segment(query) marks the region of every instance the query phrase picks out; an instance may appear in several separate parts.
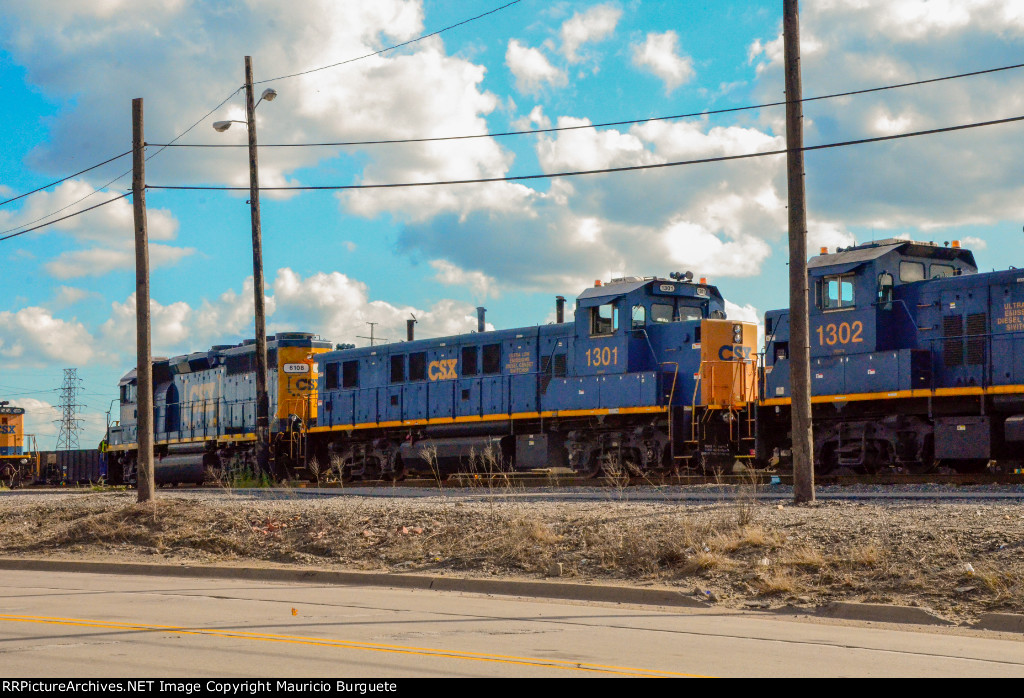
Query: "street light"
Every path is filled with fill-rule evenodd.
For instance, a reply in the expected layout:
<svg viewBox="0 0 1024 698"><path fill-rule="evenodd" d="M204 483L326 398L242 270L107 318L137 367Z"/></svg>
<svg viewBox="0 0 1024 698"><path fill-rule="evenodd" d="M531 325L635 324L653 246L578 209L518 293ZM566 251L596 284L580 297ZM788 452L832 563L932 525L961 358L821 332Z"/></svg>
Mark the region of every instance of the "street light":
<svg viewBox="0 0 1024 698"><path fill-rule="evenodd" d="M264 89L259 101L254 103L251 57L245 56L246 121L231 120L214 122L213 127L217 132L224 132L234 123L246 124L248 129L248 142L250 177L250 203L252 226L252 243L253 249L256 374L256 454L257 468L260 473L269 473L270 450L269 399L267 388L267 350L264 299L264 282L263 273L257 147L254 110L262 100L271 101L278 95L272 88Z"/></svg>

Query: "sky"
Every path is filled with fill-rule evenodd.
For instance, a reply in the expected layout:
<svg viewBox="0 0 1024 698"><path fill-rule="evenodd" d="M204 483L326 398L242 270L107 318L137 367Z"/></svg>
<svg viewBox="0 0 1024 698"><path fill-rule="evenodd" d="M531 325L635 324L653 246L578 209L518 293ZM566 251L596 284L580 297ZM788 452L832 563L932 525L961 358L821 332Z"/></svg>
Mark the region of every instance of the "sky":
<svg viewBox="0 0 1024 698"><path fill-rule="evenodd" d="M672 120L659 117L760 105L783 100L782 0L570 0L524 0L424 40L413 40L502 6L509 0L224 0L214 3L197 0L0 0L0 201L35 189L131 150L131 99L143 97L147 143L243 146L243 124L218 134L212 121L244 118L244 56L252 55L257 91L273 86L279 96L256 109L259 142L267 146L476 135L481 138L384 145L260 148L262 186L331 186L494 178L663 163L784 149L785 109L773 106ZM376 338L401 341L411 312L420 338L474 330L478 304L486 307L489 326L507 328L553 322L555 294L572 299L597 279L689 271L720 287L733 317L752 320L788 303L785 157L769 157L610 174L412 188L263 192L261 202L268 331L307 330L337 343L366 344L372 321ZM134 366L134 251L130 197L0 243L0 399L23 407L41 448L55 447L62 369L78 369L82 447L101 440L119 377ZM806 153L809 250L898 236L940 243L959 238L986 271L1024 262L1024 122ZM804 98L1011 66L1024 54L1024 3L1019 0L806 0L800 4ZM154 356L173 356L254 336L250 213L245 191L151 189L147 192ZM1024 115L1024 68L941 82L805 103L805 145L833 143ZM0 208L0 236L119 196L131 187L130 155ZM151 147L145 173L149 186L248 186L246 148ZM495 134L571 126L586 128L510 136Z"/></svg>

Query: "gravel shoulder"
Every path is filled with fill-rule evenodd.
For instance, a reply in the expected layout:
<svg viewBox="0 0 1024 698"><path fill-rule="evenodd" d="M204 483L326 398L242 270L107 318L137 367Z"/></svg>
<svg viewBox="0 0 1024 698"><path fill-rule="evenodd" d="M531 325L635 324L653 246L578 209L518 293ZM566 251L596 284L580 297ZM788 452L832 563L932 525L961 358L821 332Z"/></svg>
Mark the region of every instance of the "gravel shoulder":
<svg viewBox="0 0 1024 698"><path fill-rule="evenodd" d="M155 503L136 505L134 492L22 493L0 496L0 557L201 564L291 565L324 569L423 573L466 577L542 579L669 587L729 608L815 606L835 601L856 601L926 607L954 623L972 622L986 612L1024 613L1024 500L824 501L809 507L743 497L724 502L632 501L611 490L605 500L527 500L498 493L472 498L438 495L418 498L257 496L212 490L161 490Z"/></svg>

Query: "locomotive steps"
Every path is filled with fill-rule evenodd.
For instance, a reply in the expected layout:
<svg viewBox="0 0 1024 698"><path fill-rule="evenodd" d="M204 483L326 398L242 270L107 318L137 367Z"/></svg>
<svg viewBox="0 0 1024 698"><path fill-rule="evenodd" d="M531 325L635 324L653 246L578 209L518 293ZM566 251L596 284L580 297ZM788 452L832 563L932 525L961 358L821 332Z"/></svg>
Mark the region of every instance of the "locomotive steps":
<svg viewBox="0 0 1024 698"><path fill-rule="evenodd" d="M745 498L725 502L633 501L623 499L522 501L511 495L482 498L435 496L414 498L306 497L286 493L273 500L225 491L165 490L154 505L136 506L133 493L33 494L0 497L0 556L10 565L57 565L64 569L138 573L138 563L156 575L253 575L257 578L386 585L625 602L816 613L864 619L973 625L990 614L1024 614L1024 512L1018 502L994 501L960 502L825 501L811 508ZM987 617L988 627L1014 628L1015 619Z"/></svg>

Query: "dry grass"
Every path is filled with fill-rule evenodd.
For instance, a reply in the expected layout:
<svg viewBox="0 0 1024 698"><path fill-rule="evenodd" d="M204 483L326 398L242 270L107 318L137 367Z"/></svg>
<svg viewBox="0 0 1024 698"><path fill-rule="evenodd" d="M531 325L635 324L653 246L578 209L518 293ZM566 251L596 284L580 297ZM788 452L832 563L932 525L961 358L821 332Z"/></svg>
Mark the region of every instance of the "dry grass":
<svg viewBox="0 0 1024 698"><path fill-rule="evenodd" d="M779 561L785 566L801 568L816 571L824 567L827 563L826 559L819 550L809 546L805 545L789 550Z"/></svg>
<svg viewBox="0 0 1024 698"><path fill-rule="evenodd" d="M799 592L801 588L799 581L789 570L774 570L769 572L760 574L753 580L752 585L760 596L792 595Z"/></svg>
<svg viewBox="0 0 1024 698"><path fill-rule="evenodd" d="M885 598L897 603L926 603L954 619L988 610L1024 612L1024 513L1018 505L988 505L984 516L976 514L977 505L851 507L839 504L808 508L757 505L752 517L738 515L736 504L702 505L618 501L525 503L518 498L501 496L513 486L492 470L494 477L480 478L485 500L473 503L454 497L395 500L351 498L272 501L238 497L198 498L185 492L162 494L154 504L136 505L132 493L105 492L46 498L38 494L0 501L0 555L165 560L199 563L230 561L292 563L324 567L489 575L545 576L554 568L563 576L583 580L657 583L712 592L720 603L739 605L752 596L780 603L798 592L815 600Z"/></svg>

